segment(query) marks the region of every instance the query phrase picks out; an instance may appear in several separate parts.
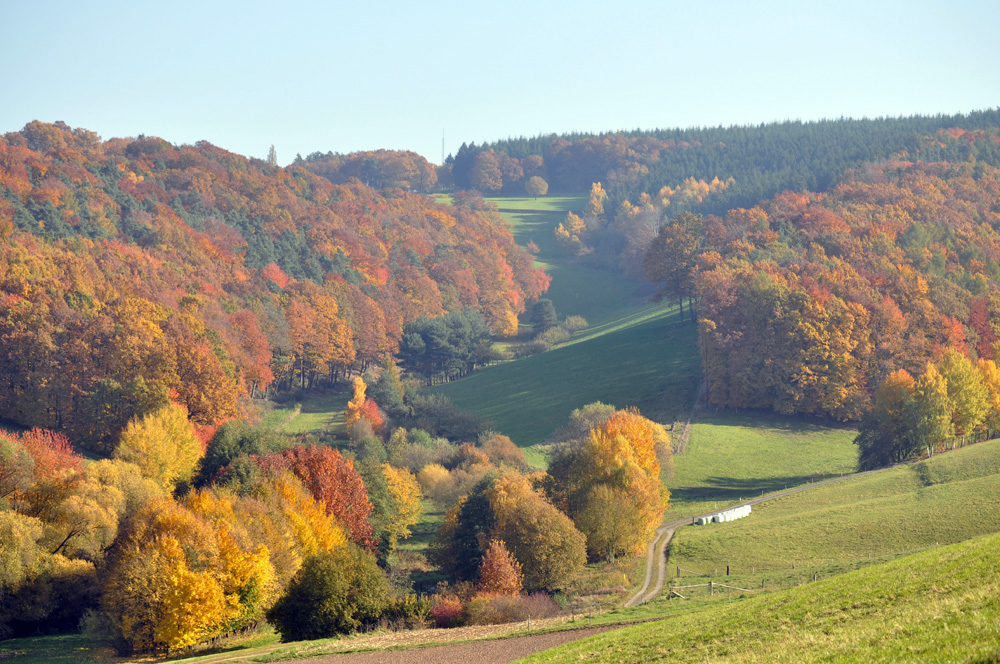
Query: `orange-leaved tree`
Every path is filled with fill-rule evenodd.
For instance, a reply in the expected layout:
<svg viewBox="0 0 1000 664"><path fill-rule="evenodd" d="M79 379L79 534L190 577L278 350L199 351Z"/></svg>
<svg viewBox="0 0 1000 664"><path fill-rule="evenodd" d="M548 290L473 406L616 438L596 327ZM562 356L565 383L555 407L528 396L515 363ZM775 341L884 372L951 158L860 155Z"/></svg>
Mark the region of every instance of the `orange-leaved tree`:
<svg viewBox="0 0 1000 664"><path fill-rule="evenodd" d="M476 587L479 592L484 594L505 595L519 595L523 585L523 575L520 564L510 553L502 540L492 539L483 555L479 570L479 576Z"/></svg>

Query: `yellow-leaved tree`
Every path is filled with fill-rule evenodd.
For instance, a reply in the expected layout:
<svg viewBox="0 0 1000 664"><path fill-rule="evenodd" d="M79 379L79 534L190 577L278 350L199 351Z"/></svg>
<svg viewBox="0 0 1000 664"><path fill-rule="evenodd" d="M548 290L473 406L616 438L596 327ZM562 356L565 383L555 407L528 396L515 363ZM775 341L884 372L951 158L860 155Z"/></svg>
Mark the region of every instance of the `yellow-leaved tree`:
<svg viewBox="0 0 1000 664"><path fill-rule="evenodd" d="M193 426L188 419L185 406L171 403L141 418L131 420L122 433L114 457L118 459L136 464L145 476L155 481L169 493L181 482L189 482L193 477L203 453L202 445Z"/></svg>
<svg viewBox="0 0 1000 664"><path fill-rule="evenodd" d="M277 598L279 590L268 547L262 543L257 543L235 506L249 499L219 493L213 489L191 492L186 501L191 510L211 524L215 532L219 557L219 566L217 577L225 597L227 621L222 630L228 632L245 628L261 620Z"/></svg>
<svg viewBox="0 0 1000 664"><path fill-rule="evenodd" d="M362 418L362 412L366 399L366 385L364 381L361 377L355 377L353 383L353 397L349 402L346 408L345 417L345 426L349 431Z"/></svg>
<svg viewBox="0 0 1000 664"><path fill-rule="evenodd" d="M385 527L386 536L391 548L394 548L397 541L409 537L411 533L410 527L418 522L421 511L421 501L423 497L420 485L414 475L404 468L396 468L385 462L382 466L382 473L386 481L393 504L393 509L390 517Z"/></svg>
<svg viewBox="0 0 1000 664"><path fill-rule="evenodd" d="M152 499L133 516L108 559L101 602L103 610L118 638L134 651L160 651L187 647L219 633L229 617L221 585L216 577L219 566L219 552L214 532L208 523L186 508L167 498Z"/></svg>
<svg viewBox="0 0 1000 664"><path fill-rule="evenodd" d="M587 537L587 549L591 557L613 560L620 555L636 555L640 553L660 522L668 503L669 494L660 481L661 459L671 464L669 436L662 426L643 417L634 408L616 411L591 427L585 439L571 442L554 458L550 466L552 498L572 517L575 524Z"/></svg>
<svg viewBox="0 0 1000 664"><path fill-rule="evenodd" d="M317 502L292 473L288 472L273 480L275 493L280 497L284 516L287 520L299 549L305 558L320 553L327 553L344 546L347 540L344 530L337 525L327 513L323 502Z"/></svg>
<svg viewBox="0 0 1000 664"><path fill-rule="evenodd" d="M220 624L226 623L232 610L227 604L219 581L208 571L193 571L181 545L175 538L167 536L158 541L155 550L164 560L162 570L167 574L162 580L162 602L154 633L155 643L164 644L169 651L192 646L220 632Z"/></svg>

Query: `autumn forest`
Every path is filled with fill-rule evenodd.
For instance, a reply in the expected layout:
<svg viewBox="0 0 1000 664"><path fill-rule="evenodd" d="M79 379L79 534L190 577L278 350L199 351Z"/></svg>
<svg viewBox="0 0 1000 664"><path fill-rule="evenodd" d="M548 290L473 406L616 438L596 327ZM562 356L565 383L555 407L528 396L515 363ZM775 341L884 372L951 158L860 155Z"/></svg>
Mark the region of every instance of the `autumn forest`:
<svg viewBox="0 0 1000 664"><path fill-rule="evenodd" d="M581 316L563 316L545 296L554 277L536 259L538 245L519 246L493 198L574 195L581 199L547 237L566 263L634 280L642 298L678 308L678 323L696 335L704 407L799 416L857 427L858 469L879 468L997 436L1000 418L1000 110L962 115L550 136L465 145L438 167L413 152L312 153L283 167L208 144L174 145L153 136L103 139L87 129L35 121L0 137L0 639L85 628L123 653L176 653L270 623L286 642L385 626L491 624L559 614L584 575L642 553L671 506L667 483L683 443L673 427L631 407L580 402L547 441L545 464L529 463L520 441L435 392L432 387L564 344L589 325ZM344 396L343 430L318 436L287 434L264 417L269 407L329 394ZM401 551L430 508L441 512L425 552Z"/></svg>

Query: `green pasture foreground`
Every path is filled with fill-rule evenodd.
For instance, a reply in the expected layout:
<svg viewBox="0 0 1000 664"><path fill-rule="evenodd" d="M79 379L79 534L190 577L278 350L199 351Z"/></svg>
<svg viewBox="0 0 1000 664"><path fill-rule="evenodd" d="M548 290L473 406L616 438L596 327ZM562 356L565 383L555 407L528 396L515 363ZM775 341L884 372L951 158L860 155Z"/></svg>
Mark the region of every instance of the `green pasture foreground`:
<svg viewBox="0 0 1000 664"><path fill-rule="evenodd" d="M511 437L517 445L526 446L541 442L557 428L565 425L571 410L598 400L620 407L637 406L646 415L664 421L685 415L692 403L701 377L695 343L696 331L693 325L676 326L677 312L662 305L657 310L644 308L634 312L638 319L623 315L621 326L610 325L603 333L590 336L541 354L498 365L435 388L436 392L446 395L459 407L473 412L492 422L498 431Z"/></svg>
<svg viewBox="0 0 1000 664"><path fill-rule="evenodd" d="M1000 535L989 535L786 590L714 607L653 623L628 627L578 641L520 660L524 662L702 662L711 661L766 662L856 662L860 664L883 662L996 662L1000 654Z"/></svg>
<svg viewBox="0 0 1000 664"><path fill-rule="evenodd" d="M731 522L706 526L686 526L677 530L669 549L668 570L680 567L697 572L713 572L729 565L733 574L748 575L755 568L758 578L763 575L774 577L788 574L793 563L800 574L805 570L829 571L894 557L1000 531L1000 441L990 441L936 456L921 462L888 469L808 490L754 506L751 516Z"/></svg>
<svg viewBox="0 0 1000 664"><path fill-rule="evenodd" d="M834 426L805 419L764 413L702 415L692 426L689 440L683 452L674 456L675 474L666 483L671 492L671 505L666 518L672 519L704 513L768 493L819 480L854 472L858 450L852 442L857 432L851 428Z"/></svg>

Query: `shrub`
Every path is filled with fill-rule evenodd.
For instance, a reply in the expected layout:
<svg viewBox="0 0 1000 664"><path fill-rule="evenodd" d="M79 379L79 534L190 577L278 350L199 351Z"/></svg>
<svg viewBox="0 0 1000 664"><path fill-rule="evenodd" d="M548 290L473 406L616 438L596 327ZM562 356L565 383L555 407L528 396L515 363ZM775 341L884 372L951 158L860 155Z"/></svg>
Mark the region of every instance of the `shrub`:
<svg viewBox="0 0 1000 664"><path fill-rule="evenodd" d="M539 340L535 340L533 341L516 346L514 350L514 356L517 358L522 358L542 353L550 350L551 346L543 341Z"/></svg>
<svg viewBox="0 0 1000 664"><path fill-rule="evenodd" d="M562 325L568 332L573 333L589 328L589 325L585 318L581 316L570 316L565 319Z"/></svg>
<svg viewBox="0 0 1000 664"><path fill-rule="evenodd" d="M436 595L433 601L430 610L430 615L437 627L441 628L456 627L462 625L465 621L465 608L463 603L457 596L451 595Z"/></svg>
<svg viewBox="0 0 1000 664"><path fill-rule="evenodd" d="M324 638L340 633L346 633L377 621L389 608L386 580L374 557L355 545L348 545L329 554L321 554L308 558L292 580L285 594L267 614L267 618L275 627L283 641Z"/></svg>
<svg viewBox="0 0 1000 664"><path fill-rule="evenodd" d="M487 427L477 415L459 408L443 395L436 394L426 395L413 395L411 402L414 412L412 424L436 436L442 436L452 440L474 440Z"/></svg>
<svg viewBox="0 0 1000 664"><path fill-rule="evenodd" d="M400 457L401 465L416 473L429 464L441 464L453 456L454 451L452 445L444 438L431 438L426 432L422 432L427 438L427 444L414 442L413 432L418 430L411 430L408 443L401 452Z"/></svg>
<svg viewBox="0 0 1000 664"><path fill-rule="evenodd" d="M410 593L395 601L392 611L393 618L407 628L421 627L425 626L431 614L432 605L430 598L424 596L420 596Z"/></svg>
<svg viewBox="0 0 1000 664"><path fill-rule="evenodd" d="M264 427L254 427L242 420L231 420L218 428L214 436L208 445L205 455L202 459L195 485L201 487L213 480L214 476L240 456L251 455L264 456L270 453L283 451L289 444L288 438Z"/></svg>
<svg viewBox="0 0 1000 664"><path fill-rule="evenodd" d="M529 596L493 595L485 594L475 597L468 605L466 612L466 623L472 625L479 625L500 624L525 621L530 618L535 619L547 618L557 615L560 609L557 603L546 593L535 593Z"/></svg>
<svg viewBox="0 0 1000 664"><path fill-rule="evenodd" d="M356 457L359 462L366 462L376 464L380 464L386 461L388 456L385 446L380 439L373 435L362 437L357 441L354 446Z"/></svg>
<svg viewBox="0 0 1000 664"><path fill-rule="evenodd" d="M439 464L433 463L429 463L422 468L417 475L417 479L425 495L437 501L441 502L444 497L450 494L453 483L449 471Z"/></svg>
<svg viewBox="0 0 1000 664"><path fill-rule="evenodd" d="M499 466L502 462L520 468L525 468L527 465L524 453L509 437L498 434L493 434L481 444L481 451L486 454L490 461Z"/></svg>
<svg viewBox="0 0 1000 664"><path fill-rule="evenodd" d="M556 326L548 329L536 336L535 341L543 343L549 346L549 347L564 343L570 339L571 335L563 326Z"/></svg>

